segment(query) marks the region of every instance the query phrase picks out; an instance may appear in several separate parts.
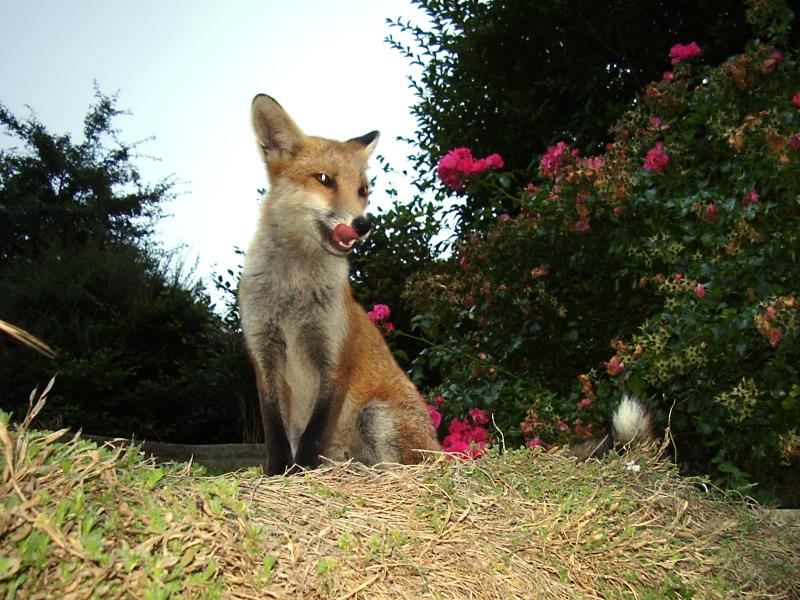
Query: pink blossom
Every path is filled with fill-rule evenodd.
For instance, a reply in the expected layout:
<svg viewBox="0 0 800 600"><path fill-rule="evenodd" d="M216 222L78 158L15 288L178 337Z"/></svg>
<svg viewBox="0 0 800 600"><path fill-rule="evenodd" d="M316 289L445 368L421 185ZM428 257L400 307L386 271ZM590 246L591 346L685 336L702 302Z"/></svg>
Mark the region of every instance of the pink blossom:
<svg viewBox="0 0 800 600"><path fill-rule="evenodd" d="M378 323L383 321L390 316L390 310L388 306L384 304L375 304L372 310L367 313L368 316L373 322Z"/></svg>
<svg viewBox="0 0 800 600"><path fill-rule="evenodd" d="M471 150L463 147L453 149L438 160L437 167L437 174L442 182L456 191L460 191L463 187L464 180L471 175L477 175L489 169L497 169L502 168L504 162L501 156L495 153L481 159L473 158Z"/></svg>
<svg viewBox="0 0 800 600"><path fill-rule="evenodd" d="M573 230L577 232L586 232L590 231L591 227L590 222L590 217L586 217L581 219L573 224Z"/></svg>
<svg viewBox="0 0 800 600"><path fill-rule="evenodd" d="M708 222L713 223L718 220L717 207L715 203L710 203L706 208L702 218Z"/></svg>
<svg viewBox="0 0 800 600"><path fill-rule="evenodd" d="M468 454L470 449L469 444L464 440L460 438L452 436L446 436L443 442L442 447L445 452L461 454Z"/></svg>
<svg viewBox="0 0 800 600"><path fill-rule="evenodd" d="M769 341L772 346L776 347L782 338L782 331L779 329L772 329L769 333Z"/></svg>
<svg viewBox="0 0 800 600"><path fill-rule="evenodd" d="M674 280L677 282L683 281L684 277L682 274L678 273L677 273L675 274L674 275Z"/></svg>
<svg viewBox="0 0 800 600"><path fill-rule="evenodd" d="M777 49L773 49L771 53L771 57L776 63L780 64L784 62L784 58L781 52Z"/></svg>
<svg viewBox="0 0 800 600"><path fill-rule="evenodd" d="M560 431L565 432L569 430L569 427L566 423L562 421L558 421L556 424L557 427Z"/></svg>
<svg viewBox="0 0 800 600"><path fill-rule="evenodd" d="M674 77L674 73L671 71L665 71L662 76L662 80L665 82L670 82Z"/></svg>
<svg viewBox="0 0 800 600"><path fill-rule="evenodd" d="M579 401L577 405L578 409L588 409L592 404L592 400L588 398L584 398Z"/></svg>
<svg viewBox="0 0 800 600"><path fill-rule="evenodd" d="M546 450L547 446L540 438L536 437L528 441L526 446L531 449L538 447L542 447L541 448Z"/></svg>
<svg viewBox="0 0 800 600"><path fill-rule="evenodd" d="M559 141L555 146L548 147L540 160L539 167L542 175L556 179L562 175L564 169L563 158L570 149L568 145L563 141ZM577 150L573 150L572 153L573 156L577 155Z"/></svg>
<svg viewBox="0 0 800 600"><path fill-rule="evenodd" d="M547 276L549 274L549 270L546 266L541 266L533 269L532 268L531 275L534 278L539 278Z"/></svg>
<svg viewBox="0 0 800 600"><path fill-rule="evenodd" d="M702 298L705 296L706 292L705 288L703 284L698 284L695 288L695 294L698 298Z"/></svg>
<svg viewBox="0 0 800 600"><path fill-rule="evenodd" d="M747 193L744 200L744 206L751 204L759 204L760 198L758 193L754 186Z"/></svg>
<svg viewBox="0 0 800 600"><path fill-rule="evenodd" d="M432 424L434 429L438 429L438 428L441 423L442 417L441 413L432 405L426 404Z"/></svg>
<svg viewBox="0 0 800 600"><path fill-rule="evenodd" d="M675 65L681 62L692 59L701 53L701 49L694 41L686 45L677 44L672 47L669 55L672 65Z"/></svg>
<svg viewBox="0 0 800 600"><path fill-rule="evenodd" d="M593 157L587 157L579 160L579 162L585 166L590 169L596 170L602 167L604 163L603 157L598 155Z"/></svg>
<svg viewBox="0 0 800 600"><path fill-rule="evenodd" d="M668 155L664 151L664 147L662 142L657 142L654 147L647 153L644 164L644 169L653 171L660 172L664 169L670 160Z"/></svg>
<svg viewBox="0 0 800 600"><path fill-rule="evenodd" d="M507 213L502 213L502 214L498 216L498 222L499 220L502 224L503 223L507 222L511 218L509 214Z"/></svg>
<svg viewBox="0 0 800 600"><path fill-rule="evenodd" d="M800 152L800 134L793 134L788 137L787 141L787 145L790 150L794 152Z"/></svg>
<svg viewBox="0 0 800 600"><path fill-rule="evenodd" d="M621 374L625 371L625 365L621 361L618 356L615 356L605 363L608 374L612 376L617 376Z"/></svg>
<svg viewBox="0 0 800 600"><path fill-rule="evenodd" d="M527 197L531 197L537 193L539 188L538 187L538 186L532 183L530 183L524 188L524 192Z"/></svg>
<svg viewBox="0 0 800 600"><path fill-rule="evenodd" d="M657 116L654 116L649 119L650 126L656 129L662 130L666 130L670 129L670 126Z"/></svg>
<svg viewBox="0 0 800 600"><path fill-rule="evenodd" d="M798 90L794 95L791 102L796 107L800 108L800 90Z"/></svg>
<svg viewBox="0 0 800 600"><path fill-rule="evenodd" d="M444 397L442 395L438 395L433 399L434 404L439 405L443 404L445 401Z"/></svg>
<svg viewBox="0 0 800 600"><path fill-rule="evenodd" d="M487 411L478 408L474 408L467 411L470 417L475 425L483 425L489 422L489 416Z"/></svg>

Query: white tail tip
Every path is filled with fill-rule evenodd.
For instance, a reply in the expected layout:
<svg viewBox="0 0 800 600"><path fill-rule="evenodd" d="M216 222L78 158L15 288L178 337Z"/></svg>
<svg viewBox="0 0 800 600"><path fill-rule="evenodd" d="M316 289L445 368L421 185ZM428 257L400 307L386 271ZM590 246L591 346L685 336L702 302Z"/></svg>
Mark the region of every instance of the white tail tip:
<svg viewBox="0 0 800 600"><path fill-rule="evenodd" d="M645 442L653 439L651 417L648 411L641 401L636 398L624 395L612 418L613 436L614 442L625 445L635 442Z"/></svg>

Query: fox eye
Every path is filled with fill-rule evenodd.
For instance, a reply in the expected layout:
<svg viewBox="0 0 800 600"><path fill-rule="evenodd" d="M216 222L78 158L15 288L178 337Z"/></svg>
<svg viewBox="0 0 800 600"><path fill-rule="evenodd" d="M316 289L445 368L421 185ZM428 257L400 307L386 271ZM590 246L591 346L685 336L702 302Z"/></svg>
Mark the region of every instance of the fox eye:
<svg viewBox="0 0 800 600"><path fill-rule="evenodd" d="M335 185L335 180L325 173L322 172L314 174L315 179L324 186L328 188L333 188Z"/></svg>
<svg viewBox="0 0 800 600"><path fill-rule="evenodd" d="M363 198L367 198L369 194L369 190L368 186L364 185L363 184L360 188L359 186L358 193L359 197Z"/></svg>

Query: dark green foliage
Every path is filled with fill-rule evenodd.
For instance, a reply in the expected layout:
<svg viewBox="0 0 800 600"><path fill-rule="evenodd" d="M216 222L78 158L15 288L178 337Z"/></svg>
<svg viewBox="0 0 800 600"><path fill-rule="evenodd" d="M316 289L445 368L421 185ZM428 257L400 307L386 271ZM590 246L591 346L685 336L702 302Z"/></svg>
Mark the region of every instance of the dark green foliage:
<svg viewBox="0 0 800 600"><path fill-rule="evenodd" d="M98 94L84 121L83 141L76 143L67 135L53 135L33 117L21 121L0 105L0 123L21 147L1 152L0 161L0 317L30 331L55 349L59 357L51 362L6 338L0 339L0 374L2 407L20 417L26 412L28 393L57 373L57 382L42 417L44 424L81 428L90 433L178 441L230 441L239 439L238 407L231 390L236 386L228 332L200 288L171 256L148 243L162 203L172 197L169 181L144 185L133 162L135 146L119 141L113 122L120 114L114 99Z"/></svg>
<svg viewBox="0 0 800 600"><path fill-rule="evenodd" d="M458 197L453 252L417 269L403 292L416 332L428 345L413 361L414 373L444 397L444 422L476 406L491 411L509 446L532 440L559 444L602 427L623 392L651 400L661 426L671 425L680 464L689 470L711 474L718 483L741 489L756 481L759 497L797 505L800 458L800 314L800 269L798 259L800 166L800 72L788 6L779 0L740 5L703 3L682 7L683 17L667 28L672 8L657 3L646 8L664 28L647 39L633 3L602 3L628 42L641 44L634 54L644 61L625 85L612 73L604 84L589 77L584 84L601 105L571 104L565 80L594 72L584 61L590 48L577 35L544 45L564 50L549 89L534 76L517 87L541 102L514 96L513 61L478 62L475 55L503 45L474 41L511 2L421 2L433 19L431 31L411 30L428 62L417 88L421 163L439 202L447 188L429 180L436 160L453 147L470 147L476 157L499 151L511 169L471 177ZM532 41L558 35L545 18L551 5L520 5L505 19L510 31L527 22ZM670 46L697 40L704 52L685 64L670 65ZM561 120L525 110L556 97ZM559 170L539 167L546 145L564 140L563 152L546 151ZM697 24L719 22L733 26L698 33ZM659 146L669 162L648 170ZM757 38L744 44L745 18ZM543 17L541 26L525 21L531 13ZM535 139L535 118L547 134ZM602 18L590 22L602 32Z"/></svg>
<svg viewBox="0 0 800 600"><path fill-rule="evenodd" d="M468 146L479 156L499 151L509 168L523 168L557 138L577 142L581 150L594 152L609 139L608 128L630 105L637 92L667 69L663 58L673 44L699 41L709 62L717 62L740 49L750 34L743 4L726 0L692 0L646 2L627 0L530 2L526 0L416 0L430 21L424 27L395 21L402 35L389 41L422 69L421 76L410 80L419 100L412 109L418 121L417 139L420 165L425 173L436 160L453 147Z"/></svg>

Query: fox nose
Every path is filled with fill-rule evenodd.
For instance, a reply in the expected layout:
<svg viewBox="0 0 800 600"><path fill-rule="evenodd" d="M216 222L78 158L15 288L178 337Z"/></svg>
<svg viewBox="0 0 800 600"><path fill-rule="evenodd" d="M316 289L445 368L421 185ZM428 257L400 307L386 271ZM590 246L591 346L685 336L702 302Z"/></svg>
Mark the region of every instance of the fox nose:
<svg viewBox="0 0 800 600"><path fill-rule="evenodd" d="M371 227L371 224L368 218L364 216L360 216L353 219L352 226L360 238L361 237L365 236L369 231Z"/></svg>

